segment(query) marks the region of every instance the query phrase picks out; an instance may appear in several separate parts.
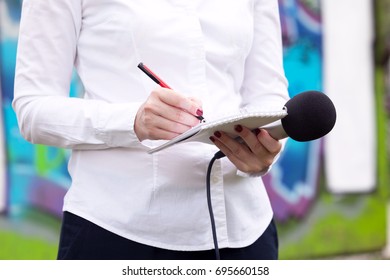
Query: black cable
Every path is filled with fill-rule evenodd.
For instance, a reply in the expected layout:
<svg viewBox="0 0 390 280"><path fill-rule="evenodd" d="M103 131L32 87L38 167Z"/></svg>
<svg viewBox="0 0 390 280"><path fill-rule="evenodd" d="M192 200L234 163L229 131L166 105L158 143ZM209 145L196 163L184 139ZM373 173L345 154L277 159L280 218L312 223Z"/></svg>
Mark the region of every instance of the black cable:
<svg viewBox="0 0 390 280"><path fill-rule="evenodd" d="M210 181L212 167L215 161L225 156L220 150L219 152L218 152L214 155L209 164L207 171L206 181L207 189L207 200L209 212L211 223L213 238L214 243L215 255L217 260L220 260L220 255L218 245L218 244L215 221L212 207L211 196L211 190Z"/></svg>

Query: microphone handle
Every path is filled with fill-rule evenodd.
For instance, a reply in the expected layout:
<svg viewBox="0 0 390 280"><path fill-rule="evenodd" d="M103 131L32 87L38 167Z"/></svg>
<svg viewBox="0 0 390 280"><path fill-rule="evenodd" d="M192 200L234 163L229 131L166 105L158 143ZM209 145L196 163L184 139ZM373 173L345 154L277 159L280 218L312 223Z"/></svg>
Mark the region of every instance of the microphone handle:
<svg viewBox="0 0 390 280"><path fill-rule="evenodd" d="M261 127L261 129L265 129L274 139L278 140L286 138L288 136L284 129L280 120L277 121L263 127Z"/></svg>

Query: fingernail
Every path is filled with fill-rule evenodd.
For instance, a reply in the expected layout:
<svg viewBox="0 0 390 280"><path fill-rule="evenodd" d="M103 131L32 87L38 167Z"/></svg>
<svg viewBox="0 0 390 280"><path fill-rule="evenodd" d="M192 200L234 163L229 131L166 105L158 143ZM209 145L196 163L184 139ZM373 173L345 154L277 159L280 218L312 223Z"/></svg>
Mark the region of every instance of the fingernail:
<svg viewBox="0 0 390 280"><path fill-rule="evenodd" d="M200 109L199 108L196 112L197 117L198 116L202 116L203 115L203 111Z"/></svg>
<svg viewBox="0 0 390 280"><path fill-rule="evenodd" d="M242 133L243 127L240 125L236 125L234 128L236 132L240 133L241 131Z"/></svg>
<svg viewBox="0 0 390 280"><path fill-rule="evenodd" d="M212 141L214 143L216 141L214 137L210 136L212 137L209 137L210 141Z"/></svg>
<svg viewBox="0 0 390 280"><path fill-rule="evenodd" d="M213 134L218 138L219 138L223 135L218 131L217 131Z"/></svg>
<svg viewBox="0 0 390 280"><path fill-rule="evenodd" d="M261 130L258 128L257 128L252 132L257 136L259 133L260 135Z"/></svg>

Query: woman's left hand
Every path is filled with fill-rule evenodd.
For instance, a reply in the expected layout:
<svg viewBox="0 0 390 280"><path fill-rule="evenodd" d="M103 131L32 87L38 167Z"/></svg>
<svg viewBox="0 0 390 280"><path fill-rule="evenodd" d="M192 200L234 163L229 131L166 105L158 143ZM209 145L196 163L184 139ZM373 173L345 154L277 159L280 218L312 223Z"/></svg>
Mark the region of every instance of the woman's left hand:
<svg viewBox="0 0 390 280"><path fill-rule="evenodd" d="M280 142L271 137L267 131L263 129L257 129L253 132L249 129L240 125L236 125L235 130L242 139L244 143L240 143L237 139L233 139L224 132L216 131L210 139L240 171L247 173L257 173L267 171L273 162L276 156L281 150L282 146Z"/></svg>

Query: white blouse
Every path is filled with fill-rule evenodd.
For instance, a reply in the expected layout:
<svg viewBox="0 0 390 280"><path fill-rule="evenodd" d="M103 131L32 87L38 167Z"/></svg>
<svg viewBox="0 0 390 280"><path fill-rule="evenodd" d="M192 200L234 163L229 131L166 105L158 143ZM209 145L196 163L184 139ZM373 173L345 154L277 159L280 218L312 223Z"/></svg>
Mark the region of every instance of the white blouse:
<svg viewBox="0 0 390 280"><path fill-rule="evenodd" d="M22 135L30 142L72 149L69 167L72 184L65 198L63 208L123 237L145 244L168 249L183 250L202 250L214 248L206 197L206 168L217 149L214 145L192 142L178 145L152 155L147 153L148 148L162 143L159 141L139 141L133 129L135 115L156 84L136 67L142 61L178 92L202 99L205 120L210 120L247 108L282 108L288 98L287 82L283 72L281 35L277 0L158 0L154 1L138 0L23 0L23 6L16 69L14 106ZM273 214L261 177L241 176L227 158L223 158L214 164L212 175L212 201L220 247L243 247L251 244L265 231ZM83 98L68 97L72 72L75 67L85 90Z"/></svg>

